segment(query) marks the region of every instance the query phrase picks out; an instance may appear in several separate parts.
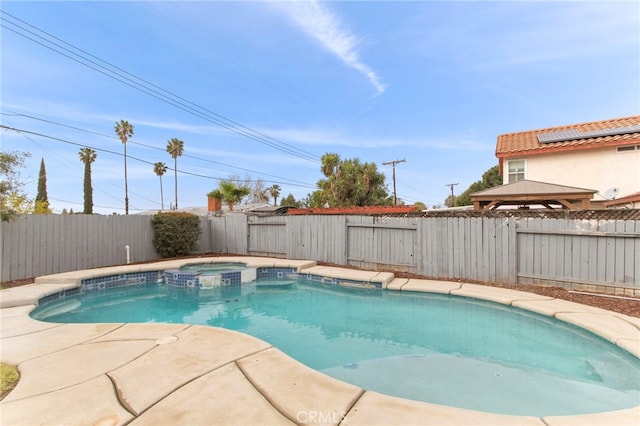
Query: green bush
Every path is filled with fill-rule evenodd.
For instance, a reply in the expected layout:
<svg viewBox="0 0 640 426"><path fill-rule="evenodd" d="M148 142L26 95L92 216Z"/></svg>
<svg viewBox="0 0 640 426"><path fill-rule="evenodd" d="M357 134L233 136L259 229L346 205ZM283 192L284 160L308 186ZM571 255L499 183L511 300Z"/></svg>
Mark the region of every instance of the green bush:
<svg viewBox="0 0 640 426"><path fill-rule="evenodd" d="M154 215L152 222L154 233L153 244L157 252L163 257L174 257L188 254L197 248L197 243L201 234L200 223L199 217L189 213L173 212L161 213Z"/></svg>

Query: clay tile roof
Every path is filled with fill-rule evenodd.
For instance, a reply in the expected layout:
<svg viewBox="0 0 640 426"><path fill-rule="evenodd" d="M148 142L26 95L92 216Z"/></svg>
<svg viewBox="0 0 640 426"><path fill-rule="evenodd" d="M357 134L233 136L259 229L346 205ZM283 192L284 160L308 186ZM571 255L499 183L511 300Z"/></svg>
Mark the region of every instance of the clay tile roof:
<svg viewBox="0 0 640 426"><path fill-rule="evenodd" d="M317 208L298 209L292 208L288 210L288 215L305 215L309 214L320 215L373 215L396 214L401 214L419 211L416 207L412 205L406 206L372 206L350 207Z"/></svg>
<svg viewBox="0 0 640 426"><path fill-rule="evenodd" d="M632 130L640 125L640 116L626 117L550 128L504 134L497 137L496 155L499 159L519 156L524 154L528 156L536 154L611 146L619 146L640 144L640 131ZM567 135L566 140L548 143L540 143L539 134L543 138ZM605 131L610 129L612 133L619 133L606 136L591 136L589 132ZM575 135L586 133L585 138L580 138ZM634 132L629 133L630 129Z"/></svg>

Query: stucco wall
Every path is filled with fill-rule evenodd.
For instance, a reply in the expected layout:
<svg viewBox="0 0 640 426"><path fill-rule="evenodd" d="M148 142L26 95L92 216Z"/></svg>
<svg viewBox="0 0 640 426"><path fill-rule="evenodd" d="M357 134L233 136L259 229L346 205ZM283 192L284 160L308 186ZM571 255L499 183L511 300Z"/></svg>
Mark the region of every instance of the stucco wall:
<svg viewBox="0 0 640 426"><path fill-rule="evenodd" d="M526 157L525 172L525 179L596 190L600 193L595 195L594 200L604 199L604 194L609 188L616 187L620 189L619 196L629 195L640 190L640 150L619 152L614 148L608 148L539 155ZM508 167L505 161L504 176L504 181L508 182ZM519 158L511 158L508 160L514 160Z"/></svg>

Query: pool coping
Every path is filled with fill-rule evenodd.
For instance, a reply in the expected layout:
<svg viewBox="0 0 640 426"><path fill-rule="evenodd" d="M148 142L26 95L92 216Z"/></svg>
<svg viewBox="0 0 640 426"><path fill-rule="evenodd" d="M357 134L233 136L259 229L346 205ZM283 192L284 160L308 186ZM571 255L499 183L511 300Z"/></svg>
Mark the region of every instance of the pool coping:
<svg viewBox="0 0 640 426"><path fill-rule="evenodd" d="M640 319L594 307L516 290L459 282L397 278L391 273L322 266L313 261L260 257L223 256L184 259L83 270L38 277L33 284L0 291L0 360L17 365L22 376L18 385L0 404L2 424L35 423L83 424L108 420L114 424L328 424L359 425L384 424L487 424L576 425L597 424L640 425L640 405L624 410L572 416L531 417L494 414L403 399L365 390L332 378L307 367L261 340L234 331L204 326L161 324L54 324L31 319L28 314L42 297L77 287L83 279L127 273L174 269L189 264L215 262L242 262L251 267L272 267L295 268L301 273L362 282L380 282L387 290L441 293L492 301L555 317L597 334L640 358Z"/></svg>

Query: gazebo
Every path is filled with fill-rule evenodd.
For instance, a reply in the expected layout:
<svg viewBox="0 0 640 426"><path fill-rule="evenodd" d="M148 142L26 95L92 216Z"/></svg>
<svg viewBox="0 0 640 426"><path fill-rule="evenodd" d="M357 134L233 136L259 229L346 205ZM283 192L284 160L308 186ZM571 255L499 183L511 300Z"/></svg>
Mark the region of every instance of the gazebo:
<svg viewBox="0 0 640 426"><path fill-rule="evenodd" d="M528 208L533 205L542 206L551 209L586 210L590 208L590 202L597 190L579 188L529 180L522 180L517 182L496 187L474 193L470 195L475 210L492 210L507 205Z"/></svg>

